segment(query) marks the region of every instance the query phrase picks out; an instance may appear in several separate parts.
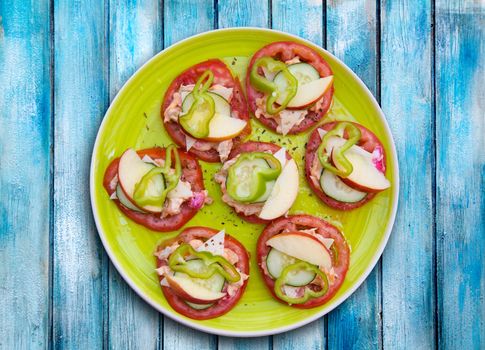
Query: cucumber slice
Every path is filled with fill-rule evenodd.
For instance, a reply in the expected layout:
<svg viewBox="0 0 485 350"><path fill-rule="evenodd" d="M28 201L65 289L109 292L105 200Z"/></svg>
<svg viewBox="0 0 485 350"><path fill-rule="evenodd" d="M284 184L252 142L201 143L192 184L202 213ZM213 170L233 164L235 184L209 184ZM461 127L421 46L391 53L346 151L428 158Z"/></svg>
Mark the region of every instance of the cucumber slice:
<svg viewBox="0 0 485 350"><path fill-rule="evenodd" d="M322 172L320 179L320 185L324 193L330 197L338 201L348 203L352 203L359 202L367 196L366 192L357 191L343 182L338 176L329 171L324 169Z"/></svg>
<svg viewBox="0 0 485 350"><path fill-rule="evenodd" d="M215 292L221 292L225 284L225 280L223 276L217 273L212 276L208 279L193 278L184 273L180 272L174 272L176 276L187 278L200 285ZM208 267L201 259L195 259L193 260L187 261L187 264L190 269L194 271L201 271ZM208 308L214 304L197 304L186 301L184 302L193 308L198 310L202 310Z"/></svg>
<svg viewBox="0 0 485 350"><path fill-rule="evenodd" d="M211 92L207 93L213 98L215 105L215 113L220 115L231 116L231 110L229 102L222 97L218 94ZM193 93L189 93L185 98L182 104L182 113L185 114L188 112L194 101Z"/></svg>
<svg viewBox="0 0 485 350"><path fill-rule="evenodd" d="M121 188L122 187L118 184L116 188L116 195L121 204L131 210L144 213L144 211L134 205L127 197Z"/></svg>
<svg viewBox="0 0 485 350"><path fill-rule="evenodd" d="M281 274L284 268L295 263L299 260L281 252L274 248L269 251L266 261L266 265L269 273L274 279L277 279ZM297 287L306 285L310 283L315 278L316 274L312 272L305 270L300 270L292 272L288 275L288 279L286 284Z"/></svg>
<svg viewBox="0 0 485 350"><path fill-rule="evenodd" d="M296 271L291 271L288 275L286 284L290 286L298 287L307 285L310 283L315 279L316 275L315 273L307 270L294 270Z"/></svg>
<svg viewBox="0 0 485 350"><path fill-rule="evenodd" d="M320 78L320 74L312 65L305 63L297 63L288 66L288 69L297 80L300 85L302 85L318 79ZM275 76L275 84L277 78Z"/></svg>
<svg viewBox="0 0 485 350"><path fill-rule="evenodd" d="M269 163L265 160L260 158L255 159L243 161L239 166L237 172L238 188L238 192L244 193L250 185L250 181L252 180L252 175L255 168L266 169L270 169L271 167ZM267 181L265 193L256 200L255 203L259 202L263 202L267 200L270 195L276 180L272 181Z"/></svg>
<svg viewBox="0 0 485 350"><path fill-rule="evenodd" d="M275 280L280 276L283 269L287 266L296 263L297 259L283 253L276 249L272 248L269 252L266 259L266 265L269 273Z"/></svg>
<svg viewBox="0 0 485 350"><path fill-rule="evenodd" d="M299 86L303 85L320 78L318 71L311 65L306 63L297 63L288 66L288 69L293 76L297 79ZM284 95L287 88L288 83L283 73L281 72L275 76L274 81L279 91ZM286 96L282 96L283 101Z"/></svg>

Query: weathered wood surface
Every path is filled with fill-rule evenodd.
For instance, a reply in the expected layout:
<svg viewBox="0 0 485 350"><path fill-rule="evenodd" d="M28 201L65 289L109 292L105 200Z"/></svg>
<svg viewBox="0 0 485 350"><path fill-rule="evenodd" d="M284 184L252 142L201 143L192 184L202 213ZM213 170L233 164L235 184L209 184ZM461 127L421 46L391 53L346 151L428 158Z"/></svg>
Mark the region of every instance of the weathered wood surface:
<svg viewBox="0 0 485 350"><path fill-rule="evenodd" d="M483 349L485 344L485 150L485 5L479 1L471 2L437 1L435 13L436 23L436 78L435 82L436 102L436 201L437 291L438 347L450 349Z"/></svg>
<svg viewBox="0 0 485 350"><path fill-rule="evenodd" d="M27 2L8 5L2 1L0 7L0 126L0 349L26 348L37 349L48 346L50 323L50 286L49 273L51 258L50 254L51 176L51 128L50 35L50 6L48 1L39 1L33 4Z"/></svg>
<svg viewBox="0 0 485 350"><path fill-rule="evenodd" d="M400 168L401 190L397 219L387 248L384 253L382 261L382 280L383 348L424 349L431 349L435 347L435 311L436 299L434 277L434 202L433 198L435 153L434 142L433 88L432 13L431 4L427 1L420 1L381 2L381 104L395 138Z"/></svg>
<svg viewBox="0 0 485 350"><path fill-rule="evenodd" d="M301 1L87 0L0 1L0 247L0 349L72 348L151 349L434 349L479 349L485 347L485 247L485 88L485 5L480 1L386 1L356 0ZM270 27L297 34L327 48L352 68L380 100L396 141L401 171L401 196L396 225L381 263L352 297L327 316L303 328L277 336L252 339L236 339L209 335L184 327L155 312L125 284L105 255L93 224L87 188L90 154L99 123L111 100L131 74L157 51L187 37L206 30L236 26Z"/></svg>
<svg viewBox="0 0 485 350"><path fill-rule="evenodd" d="M68 0L54 1L53 55L54 83L54 133L53 206L53 244L52 327L52 343L55 348L68 349L80 346L90 349L100 348L107 343L108 309L107 257L104 252L92 218L89 193L89 169L92 149L97 129L108 106L108 74L109 48L107 40L107 10L103 3L95 0L73 3Z"/></svg>

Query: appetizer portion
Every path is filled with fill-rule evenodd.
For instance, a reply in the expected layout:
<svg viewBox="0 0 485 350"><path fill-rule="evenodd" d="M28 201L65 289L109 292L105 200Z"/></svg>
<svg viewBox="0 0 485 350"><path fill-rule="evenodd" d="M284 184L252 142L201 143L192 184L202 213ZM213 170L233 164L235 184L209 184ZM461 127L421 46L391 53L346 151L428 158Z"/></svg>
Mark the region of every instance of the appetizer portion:
<svg viewBox="0 0 485 350"><path fill-rule="evenodd" d="M224 232L205 227L190 227L181 232L177 237L161 244L156 251L157 269L163 293L173 309L187 317L200 320L213 318L223 315L232 309L240 299L246 287L249 275L249 254L239 242Z"/></svg>
<svg viewBox="0 0 485 350"><path fill-rule="evenodd" d="M259 237L257 245L257 261L265 283L273 296L279 301L298 308L312 308L324 304L337 292L344 280L349 266L350 251L345 239L339 230L322 219L308 215L296 215L279 219L269 224Z"/></svg>
<svg viewBox="0 0 485 350"><path fill-rule="evenodd" d="M165 149L155 148L136 151L130 148L125 151L120 158L114 159L105 172L103 184L110 197L124 214L134 221L152 230L163 232L176 230L182 226L194 216L200 208L211 201L204 187L202 172L197 160L185 152L179 150L172 144Z"/></svg>
<svg viewBox="0 0 485 350"><path fill-rule="evenodd" d="M333 73L326 61L314 50L304 45L293 42L275 42L264 47L255 53L250 62L246 80L247 95L250 108L253 113L264 125L280 134L294 134L302 132L316 123L325 115L331 104L333 93Z"/></svg>
<svg viewBox="0 0 485 350"><path fill-rule="evenodd" d="M362 206L374 197L376 193L389 188L391 184L385 176L386 164L384 147L377 137L369 130L358 123L346 122L332 122L323 125L313 131L308 142L305 159L305 168L307 181L312 189L324 203L331 207L341 210L351 210Z"/></svg>
<svg viewBox="0 0 485 350"><path fill-rule="evenodd" d="M285 149L274 144L262 142L246 142L234 149L229 156L229 160L224 163L221 169L215 176L215 181L221 185L222 200L234 209L240 217L250 222L257 223L266 223L281 216L286 214L293 204L298 194L299 182L298 166Z"/></svg>
<svg viewBox="0 0 485 350"><path fill-rule="evenodd" d="M209 162L217 162L226 160L234 144L238 143L250 134L251 130L246 102L239 80L233 78L230 71L224 63L216 58L198 64L181 73L172 83L165 94L162 109L162 117L166 130L174 141L189 152L202 160Z"/></svg>

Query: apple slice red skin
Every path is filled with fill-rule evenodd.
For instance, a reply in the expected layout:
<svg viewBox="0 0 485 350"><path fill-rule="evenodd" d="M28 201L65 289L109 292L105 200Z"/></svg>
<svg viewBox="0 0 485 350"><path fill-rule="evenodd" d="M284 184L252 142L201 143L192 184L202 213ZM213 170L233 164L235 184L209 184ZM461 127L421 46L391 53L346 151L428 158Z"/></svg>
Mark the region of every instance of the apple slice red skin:
<svg viewBox="0 0 485 350"><path fill-rule="evenodd" d="M244 293L249 279L246 279L243 284L236 292L233 296L227 295L208 308L201 310L196 310L192 308L169 287L162 286L162 291L168 302L175 311L187 317L198 320L204 320L218 317L230 311L238 302ZM220 231L211 228L198 226L187 228L174 238L163 242L156 250L160 251L176 242L180 243L184 242L187 243L194 239L207 240ZM235 265L243 274L250 275L249 254L241 243L226 233L225 238L224 247L230 249L236 253L239 259ZM168 265L166 262L156 258L156 264L157 268ZM159 280L161 281L164 277L160 275Z"/></svg>
<svg viewBox="0 0 485 350"><path fill-rule="evenodd" d="M135 222L148 228L151 230L161 232L168 232L176 230L180 228L196 214L200 210L195 208L191 208L187 202L183 203L179 214L161 219L158 214L144 213L134 211L124 206L116 199L112 200L125 215ZM182 178L190 182L194 192L199 192L205 190L203 179L202 171L200 166L195 158L189 154L179 149L178 151L182 165ZM116 190L117 182L113 181L118 172L119 158L112 161L106 170L102 184L110 197ZM165 150L159 147L136 151L141 158L146 155L154 159L165 159Z"/></svg>
<svg viewBox="0 0 485 350"><path fill-rule="evenodd" d="M264 142L248 141L239 145L231 151L228 160L230 160L242 153L255 152L270 152L273 154L277 152L281 147L277 145L272 143ZM246 221L251 223L260 224L267 224L273 220L269 220L263 219L256 215L245 215L241 213L236 213L237 215ZM290 154L286 151L286 159L291 160L292 158Z"/></svg>
<svg viewBox="0 0 485 350"><path fill-rule="evenodd" d="M337 122L332 122L321 125L311 133L307 146L305 156L305 176L310 187L317 196L328 206L340 210L347 211L356 209L364 205L373 198L375 197L376 193L374 192L368 192L368 195L358 202L352 203L341 202L326 195L321 188L319 182L315 183L311 177L311 170L314 159L315 159L317 150L321 143L321 138L317 130L321 128L327 131L333 129ZM353 123L361 132L361 139L357 145L368 152L372 153L377 146L381 147L383 154L383 160L385 165L386 157L384 147L380 141L374 133L365 127L357 123ZM345 132L343 137L349 137ZM353 188L355 187L348 185Z"/></svg>
<svg viewBox="0 0 485 350"><path fill-rule="evenodd" d="M376 193L386 190L384 189L380 189L370 188L359 184L355 182L348 178L340 177L338 178L348 186L354 189L362 192L371 193ZM336 163L334 159L334 151L332 151L331 159L332 161L331 163L335 166Z"/></svg>
<svg viewBox="0 0 485 350"><path fill-rule="evenodd" d="M344 183L350 187L351 187L356 190L363 192L371 193L375 194L383 191L387 189L377 189L369 188L365 186L360 185L351 180L347 178L343 178L339 177Z"/></svg>
<svg viewBox="0 0 485 350"><path fill-rule="evenodd" d="M276 300L284 304L288 305L286 302L278 298L274 291L274 287L275 281L264 272L263 265L271 248L266 243L271 237L288 231L292 232L297 230L317 228L317 233L321 234L324 238L330 238L334 240L333 244L336 248L338 253L336 258L331 248L328 250L332 258L332 262L336 277L334 284L330 285L326 294L318 298L313 298L302 304L291 304L292 307L303 309L313 308L324 304L332 298L338 290L343 282L347 273L350 261L350 250L345 238L337 228L324 220L310 215L294 215L286 217L282 217L267 225L259 237L257 244L257 260L260 271L267 288Z"/></svg>
<svg viewBox="0 0 485 350"><path fill-rule="evenodd" d="M165 277L173 292L186 301L198 304L210 304L215 302L223 298L223 297L218 298L211 300L198 299L189 294L184 290L181 287L172 277L168 276Z"/></svg>
<svg viewBox="0 0 485 350"><path fill-rule="evenodd" d="M300 57L301 61L312 65L319 73L321 78L334 74L327 62L313 49L305 45L294 42L289 41L285 42L275 42L265 46L255 53L252 58L248 67L246 79L246 89L249 108L254 115L257 108L256 99L261 98L264 94L254 89L250 83L250 75L251 69L257 59L265 56L274 57L282 61L290 60L296 56ZM301 123L292 127L288 134L298 134L308 129L313 126L321 120L327 112L331 105L334 89L333 84L323 95L323 102L321 107L317 112L310 111ZM276 132L278 124L274 119L261 116L258 120L267 127Z"/></svg>

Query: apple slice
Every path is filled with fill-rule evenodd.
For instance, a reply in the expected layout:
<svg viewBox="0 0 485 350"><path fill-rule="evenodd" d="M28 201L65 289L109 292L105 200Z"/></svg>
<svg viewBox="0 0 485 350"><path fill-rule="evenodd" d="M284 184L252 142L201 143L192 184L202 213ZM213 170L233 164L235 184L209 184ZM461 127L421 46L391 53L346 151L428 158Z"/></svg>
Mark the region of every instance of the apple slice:
<svg viewBox="0 0 485 350"><path fill-rule="evenodd" d="M190 279L185 277L171 276L167 275L165 278L167 282L173 291L180 297L186 301L198 304L206 304L213 303L222 298L226 296L226 293L219 292L215 292L198 284L194 282Z"/></svg>
<svg viewBox="0 0 485 350"><path fill-rule="evenodd" d="M281 147L278 151L273 154L273 155L280 163L282 168L285 167L285 166L287 162L286 153L286 149L285 147Z"/></svg>
<svg viewBox="0 0 485 350"><path fill-rule="evenodd" d="M228 115L218 114L216 113L209 123L209 134L206 140L213 141L221 141L233 138L240 134L246 126L247 121L237 118L233 118Z"/></svg>
<svg viewBox="0 0 485 350"><path fill-rule="evenodd" d="M283 233L274 236L266 242L267 245L283 253L293 257L307 262L314 265L328 269L332 268L332 259L329 252L322 242L319 241L316 237L299 231Z"/></svg>
<svg viewBox="0 0 485 350"><path fill-rule="evenodd" d="M145 206L141 206L137 204L133 197L136 186L146 173L150 171L155 165L144 162L133 149L129 149L124 152L119 161L118 172L119 185L129 201L137 207L144 211L155 213L160 213L162 210L162 204L159 206L149 205ZM166 186L162 175L158 175L153 177L148 186L147 193L150 196L159 196Z"/></svg>
<svg viewBox="0 0 485 350"><path fill-rule="evenodd" d="M325 93L331 86L333 82L333 76L326 76L328 77L321 78L302 85L298 87L296 95L292 99L286 107L293 108L304 108L314 103L322 97Z"/></svg>
<svg viewBox="0 0 485 350"><path fill-rule="evenodd" d="M331 86L333 82L333 76L328 76L326 77L317 79L304 84L299 85L297 89L296 95L291 99L286 108L297 109L303 109L311 105L320 99L326 92ZM285 96L283 93L276 102L280 104L283 103Z"/></svg>
<svg viewBox="0 0 485 350"><path fill-rule="evenodd" d="M261 219L270 220L274 219L283 215L291 208L298 194L299 182L299 178L298 169L294 159L290 159L285 165L280 175L277 179L271 192L263 207L259 216Z"/></svg>
<svg viewBox="0 0 485 350"><path fill-rule="evenodd" d="M376 168L372 159L372 154L359 147L354 146L345 152L345 156L353 166L353 172L347 177L342 179L343 182L354 189L364 192L378 192L386 189L390 187L390 183L383 173ZM335 152L332 150L332 161L338 169L343 169L342 164L341 166L335 156Z"/></svg>

